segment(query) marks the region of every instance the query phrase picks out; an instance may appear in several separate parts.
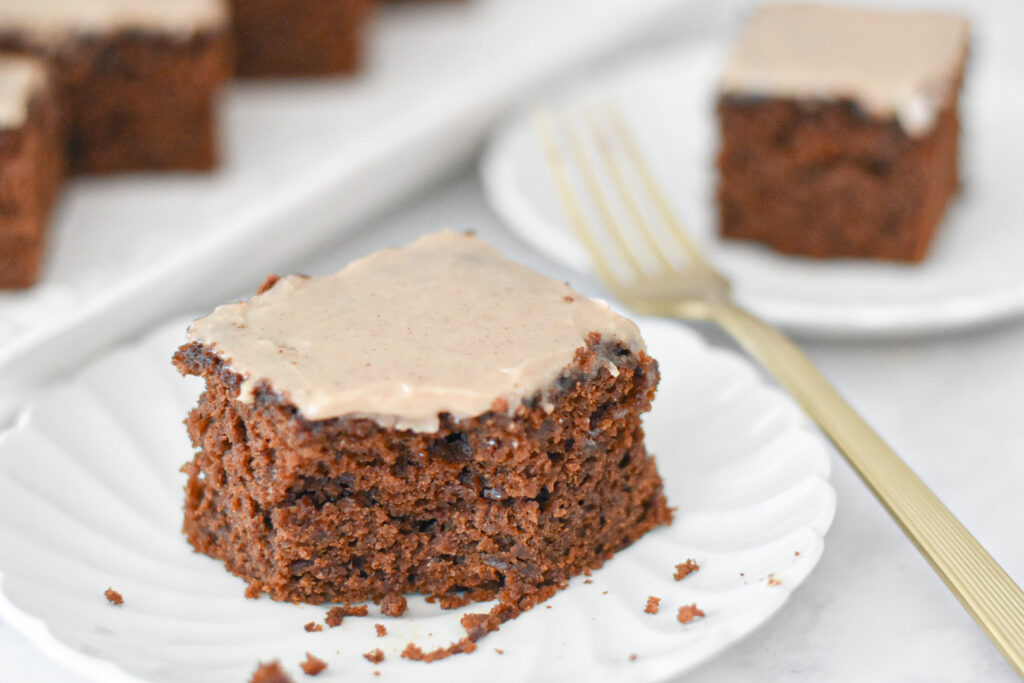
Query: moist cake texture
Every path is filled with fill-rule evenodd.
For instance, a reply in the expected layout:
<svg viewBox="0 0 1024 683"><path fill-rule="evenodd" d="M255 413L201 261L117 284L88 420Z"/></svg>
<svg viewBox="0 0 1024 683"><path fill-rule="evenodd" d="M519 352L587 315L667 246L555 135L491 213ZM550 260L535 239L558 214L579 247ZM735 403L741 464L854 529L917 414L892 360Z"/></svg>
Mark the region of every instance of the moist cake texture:
<svg viewBox="0 0 1024 683"><path fill-rule="evenodd" d="M881 11L813 5L769 5L758 10L739 39L720 79L718 110L721 133L718 200L722 236L761 241L780 251L814 257L854 257L917 261L925 257L932 237L958 185L958 100L968 49L968 22L960 17L938 13Z"/></svg>
<svg viewBox="0 0 1024 683"><path fill-rule="evenodd" d="M230 43L228 8L222 0L4 0L0 2L0 50L39 55L51 64L65 105L68 145L68 162L71 172L89 173L171 169L206 170L214 166L217 157L213 111L215 94L230 74Z"/></svg>
<svg viewBox="0 0 1024 683"><path fill-rule="evenodd" d="M326 277L273 279L249 301L223 306L190 326L190 340L174 357L180 371L205 378L206 390L185 422L198 453L186 468L185 534L196 549L224 561L228 569L275 599L306 602L394 600L403 593L419 592L439 599L444 607L498 597L513 615L565 586L571 576L596 567L649 530L671 520L653 458L645 450L640 415L649 408L659 375L634 325L598 302L506 259L476 238L447 231L425 237L405 248L380 251Z"/></svg>
<svg viewBox="0 0 1024 683"><path fill-rule="evenodd" d="M233 28L236 46L236 72L242 76L297 76L355 72L361 64L361 48L364 30L376 5L376 0L250 0L231 0Z"/></svg>
<svg viewBox="0 0 1024 683"><path fill-rule="evenodd" d="M46 226L63 172L63 151L60 130L58 102L44 64L40 61L30 57L0 56L0 288L18 288L30 286L36 279L42 265L46 236Z"/></svg>

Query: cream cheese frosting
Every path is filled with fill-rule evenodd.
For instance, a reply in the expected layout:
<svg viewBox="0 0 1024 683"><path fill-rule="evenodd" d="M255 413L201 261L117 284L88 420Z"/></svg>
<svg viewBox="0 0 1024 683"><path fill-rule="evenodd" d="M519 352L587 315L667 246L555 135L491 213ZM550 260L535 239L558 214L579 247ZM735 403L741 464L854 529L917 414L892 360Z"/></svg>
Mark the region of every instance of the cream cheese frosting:
<svg viewBox="0 0 1024 683"><path fill-rule="evenodd" d="M802 99L849 99L870 116L885 119L895 118L908 135L919 136L929 132L957 86L968 48L969 22L955 15L926 12L885 11L796 4L765 6L754 15L738 41L719 83L724 94L788 97Z"/></svg>
<svg viewBox="0 0 1024 683"><path fill-rule="evenodd" d="M29 106L32 96L42 88L46 81L46 71L42 63L34 58L13 56L2 56L0 60L0 130L8 130L21 127L27 120Z"/></svg>
<svg viewBox="0 0 1024 683"><path fill-rule="evenodd" d="M293 403L306 419L317 420L343 416L372 418L384 426L426 432L438 430L440 412L462 419L479 415L506 401L510 413L526 398L552 385L593 331L636 350L645 348L636 325L611 310L605 302L580 295L568 286L509 260L478 238L448 230L428 235L403 248L383 250L354 262L337 273L315 277L288 276L246 301L225 305L190 325L189 338L208 347L244 378L238 400L251 403L255 384L262 380Z"/></svg>
<svg viewBox="0 0 1024 683"><path fill-rule="evenodd" d="M225 0L0 0L0 27L6 33L19 33L42 42L58 41L69 36L107 33L125 30L139 30L182 35L191 35L201 31L227 26L229 15Z"/></svg>

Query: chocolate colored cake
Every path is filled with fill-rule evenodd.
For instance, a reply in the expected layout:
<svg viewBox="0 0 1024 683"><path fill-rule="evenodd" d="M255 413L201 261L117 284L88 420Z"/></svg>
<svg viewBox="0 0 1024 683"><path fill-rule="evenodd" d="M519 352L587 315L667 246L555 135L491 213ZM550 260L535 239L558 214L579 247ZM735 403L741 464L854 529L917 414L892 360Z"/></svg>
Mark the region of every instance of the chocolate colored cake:
<svg viewBox="0 0 1024 683"><path fill-rule="evenodd" d="M63 172L63 150L60 132L58 103L44 64L32 57L0 57L0 288L17 288L29 286L35 281L42 263L48 219Z"/></svg>
<svg viewBox="0 0 1024 683"><path fill-rule="evenodd" d="M250 595L262 591L279 600L308 602L382 600L414 591L438 598L444 607L496 597L520 610L548 596L574 575L596 567L651 529L671 520L653 458L645 451L640 415L648 409L658 380L657 363L646 354L637 328L604 305L504 258L475 237L447 232L427 236L405 248L380 251L328 276L272 278L248 301L223 306L190 326L190 340L173 358L181 373L204 377L207 387L185 423L198 453L184 469L187 475L184 530L192 545L250 583Z"/></svg>
<svg viewBox="0 0 1024 683"><path fill-rule="evenodd" d="M375 0L236 0L231 0L233 26L237 48L236 71L241 76L296 76L355 72L361 63L361 47L363 30L376 5Z"/></svg>
<svg viewBox="0 0 1024 683"><path fill-rule="evenodd" d="M968 24L963 18L935 13L880 11L809 5L769 5L759 9L740 38L721 79L718 109L721 131L718 198L722 236L760 241L779 251L813 257L851 257L917 262L923 259L946 208L957 189L958 99L968 48Z"/></svg>
<svg viewBox="0 0 1024 683"><path fill-rule="evenodd" d="M207 170L215 166L217 155L213 110L215 94L231 73L231 54L227 7L222 0L0 0L0 50L37 54L51 62L64 102L68 131L68 162L71 172L100 173L119 171L172 169Z"/></svg>

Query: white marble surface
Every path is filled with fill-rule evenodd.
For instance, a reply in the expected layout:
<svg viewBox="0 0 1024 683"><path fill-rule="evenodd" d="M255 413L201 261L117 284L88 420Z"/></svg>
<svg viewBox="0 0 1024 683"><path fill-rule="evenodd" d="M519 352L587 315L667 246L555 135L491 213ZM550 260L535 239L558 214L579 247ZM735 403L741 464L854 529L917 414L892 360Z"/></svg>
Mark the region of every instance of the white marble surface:
<svg viewBox="0 0 1024 683"><path fill-rule="evenodd" d="M1013 681L1016 676L853 473L837 456L832 478L838 494L838 512L820 566L771 622L734 648L684 678L688 681L774 680L801 681ZM1024 404L1017 395L1024 384L1024 325L1023 321L970 334L888 343L827 344L803 341L804 349L1017 580L1024 584L1024 546L1019 542L1024 512L1024 452ZM294 265L294 270L315 273L334 270L353 258L383 246L399 244L436 227L472 228L512 257L530 263L553 276L571 278L574 286L593 294L602 292L596 281L571 275L536 255L500 226L485 204L471 168L463 171L370 225L354 237L325 249L315 258ZM1 680L23 682L79 683L85 679L52 663L20 634L0 623ZM702 331L718 344L729 343L712 328Z"/></svg>

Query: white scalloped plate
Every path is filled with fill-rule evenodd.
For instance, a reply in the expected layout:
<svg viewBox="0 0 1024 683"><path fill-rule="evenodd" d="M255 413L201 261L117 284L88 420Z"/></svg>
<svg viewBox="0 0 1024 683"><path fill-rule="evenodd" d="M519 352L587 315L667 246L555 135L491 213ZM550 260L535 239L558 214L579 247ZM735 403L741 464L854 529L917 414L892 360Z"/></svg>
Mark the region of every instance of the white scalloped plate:
<svg viewBox="0 0 1024 683"><path fill-rule="evenodd" d="M736 298L766 320L804 334L828 337L915 335L976 326L1024 314L1024 270L1019 263L1024 250L1024 210L1017 170L1024 157L1024 137L1017 132L1024 113L1024 94L1004 84L1022 81L1021 64L1002 63L988 54L973 54L961 104L964 131L961 146L963 188L946 215L924 263L913 265L847 259L822 261L779 254L757 244L719 239L716 234L714 156L718 142L714 104L715 84L727 54L727 38L723 37L658 50L584 81L526 109L534 112L538 104L570 111L609 101L619 103L666 194L711 259L732 281ZM506 123L494 137L481 164L482 179L490 204L514 232L548 257L582 271L590 268L587 254L574 237L552 184L530 116L523 112ZM612 209L628 217L613 201Z"/></svg>
<svg viewBox="0 0 1024 683"><path fill-rule="evenodd" d="M411 639L427 649L460 638L459 616L482 605L447 613L417 597L403 618L381 617L372 605L369 619L349 618L338 628L306 634L302 624L323 618L324 608L245 599L243 582L227 574L218 562L192 552L181 533L181 465L192 456L182 419L198 394L199 382L178 377L168 361L188 322L182 318L139 342L110 352L72 379L44 391L0 442L0 613L54 658L97 680L119 683L150 681L185 683L247 681L258 661L279 658L297 680L305 680L297 666L308 650L331 666L317 680L376 680L373 671L425 681L651 681L667 679L704 661L765 622L817 564L835 508L834 491L827 481L831 450L788 397L763 382L752 366L734 353L708 347L693 331L658 319L641 322L651 352L660 362L663 380L646 425L671 504L679 507L673 526L653 531L594 573L590 585L578 576L566 590L482 640L478 652L427 665L401 659L399 653ZM705 610L707 617L682 626L675 618L678 607L692 603ZM679 583L672 579L673 566L692 556L702 569ZM124 606L110 606L102 594L109 585L124 594ZM649 594L663 598L656 617L642 612ZM369 663L360 654L379 647L387 657L379 666ZM387 624L388 636L376 638L374 622Z"/></svg>

